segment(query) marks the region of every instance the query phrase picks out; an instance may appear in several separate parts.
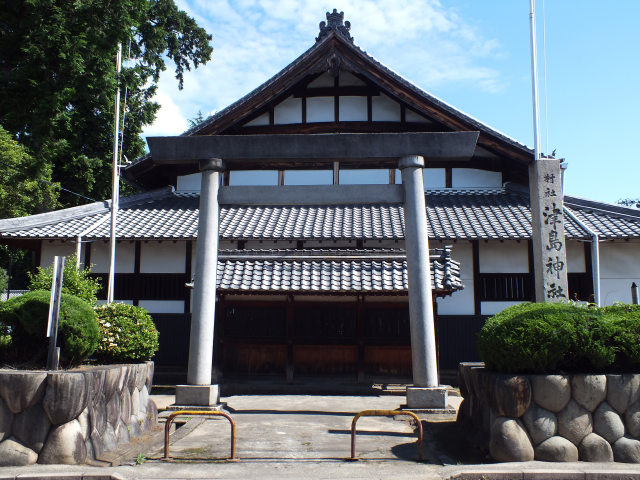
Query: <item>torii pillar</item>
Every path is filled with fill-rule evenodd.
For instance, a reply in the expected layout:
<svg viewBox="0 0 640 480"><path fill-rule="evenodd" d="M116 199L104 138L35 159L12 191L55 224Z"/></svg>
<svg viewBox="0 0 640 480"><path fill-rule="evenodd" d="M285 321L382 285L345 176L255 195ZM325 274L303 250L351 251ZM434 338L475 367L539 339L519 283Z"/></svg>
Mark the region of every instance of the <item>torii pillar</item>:
<svg viewBox="0 0 640 480"><path fill-rule="evenodd" d="M424 158L416 155L402 157L397 165L401 171L404 194L405 243L407 260L409 291L409 308L412 358L413 386L407 386L407 408L412 409L443 409L447 407L447 388L439 385L434 319L428 237L423 176Z"/></svg>
<svg viewBox="0 0 640 480"><path fill-rule="evenodd" d="M218 404L220 395L219 386L213 382L212 375L214 336L215 301L219 233L218 228L219 206L218 201L219 173L224 171L224 163L221 159L214 158L198 162L202 175L199 210L198 235L196 250L196 265L194 282L187 385L177 385L175 404L186 406L210 406Z"/></svg>

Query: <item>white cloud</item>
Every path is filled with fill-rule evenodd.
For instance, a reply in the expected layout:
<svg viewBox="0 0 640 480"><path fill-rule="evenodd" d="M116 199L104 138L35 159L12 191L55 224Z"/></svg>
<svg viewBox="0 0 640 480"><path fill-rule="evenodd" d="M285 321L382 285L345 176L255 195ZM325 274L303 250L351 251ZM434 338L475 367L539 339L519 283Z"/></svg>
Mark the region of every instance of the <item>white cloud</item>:
<svg viewBox="0 0 640 480"><path fill-rule="evenodd" d="M198 24L213 34L214 51L211 62L186 74L184 90L180 93L170 68L162 75L157 100L163 107L154 125L144 132L181 133L187 126L186 119L195 117L198 111L207 112L220 110L258 86L287 65L314 43L320 21L325 20L326 7L319 7L317 0L179 0L177 4L195 18ZM457 82L481 92L497 92L503 87L499 72L483 65L482 58L500 56L500 46L495 39L485 38L452 9L446 7L438 0L404 0L398 8L383 0L335 0L332 7L345 12L345 19L350 21L355 42L378 60L426 90Z"/></svg>

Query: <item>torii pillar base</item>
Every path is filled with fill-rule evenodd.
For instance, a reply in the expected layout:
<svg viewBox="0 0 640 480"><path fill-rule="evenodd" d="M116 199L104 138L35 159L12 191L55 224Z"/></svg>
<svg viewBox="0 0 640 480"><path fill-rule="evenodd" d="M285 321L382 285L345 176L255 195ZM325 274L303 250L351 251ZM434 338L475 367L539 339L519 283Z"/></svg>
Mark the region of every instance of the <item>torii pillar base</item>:
<svg viewBox="0 0 640 480"><path fill-rule="evenodd" d="M407 402L406 409L413 410L435 409L439 410L448 408L448 402L447 389L445 386L429 387L422 387L408 386L406 393Z"/></svg>
<svg viewBox="0 0 640 480"><path fill-rule="evenodd" d="M219 385L215 384L210 385L177 385L175 393L175 406L201 406L217 406L220 402L220 394Z"/></svg>

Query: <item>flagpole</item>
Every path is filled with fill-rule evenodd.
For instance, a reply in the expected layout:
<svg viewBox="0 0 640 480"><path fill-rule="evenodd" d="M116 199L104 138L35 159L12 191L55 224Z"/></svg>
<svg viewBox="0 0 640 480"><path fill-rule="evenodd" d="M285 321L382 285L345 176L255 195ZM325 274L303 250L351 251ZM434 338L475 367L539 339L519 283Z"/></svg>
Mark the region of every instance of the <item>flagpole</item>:
<svg viewBox="0 0 640 480"><path fill-rule="evenodd" d="M119 200L119 157L118 153L119 139L119 126L120 122L119 118L120 108L120 87L119 80L121 69L122 44L118 42L118 48L116 58L116 81L117 85L115 101L114 135L113 158L112 191L110 241L110 253L109 274L107 298L107 304L112 303L114 299L115 256L116 244L116 225Z"/></svg>
<svg viewBox="0 0 640 480"><path fill-rule="evenodd" d="M539 123L538 100L538 79L537 64L536 41L535 10L535 0L530 0L530 21L531 63L532 85L533 117L534 139L534 160L536 161L540 159L539 150L539 132L540 128Z"/></svg>

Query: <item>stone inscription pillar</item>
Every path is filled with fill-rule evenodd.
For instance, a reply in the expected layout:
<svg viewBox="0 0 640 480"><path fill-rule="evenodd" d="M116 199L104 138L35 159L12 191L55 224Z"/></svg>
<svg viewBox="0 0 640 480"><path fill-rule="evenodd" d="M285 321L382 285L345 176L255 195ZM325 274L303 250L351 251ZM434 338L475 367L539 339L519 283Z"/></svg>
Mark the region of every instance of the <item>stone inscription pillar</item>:
<svg viewBox="0 0 640 480"><path fill-rule="evenodd" d="M423 181L424 158L420 156L405 156L400 159L398 166L401 171L404 190L405 246L407 258L409 293L409 306L412 358L413 387L407 387L407 406L414 409L437 408L445 408L447 401L445 388L439 387L433 310L427 222Z"/></svg>
<svg viewBox="0 0 640 480"><path fill-rule="evenodd" d="M219 208L218 201L219 173L225 169L221 159L209 159L200 161L202 176L199 209L198 238L197 242L192 309L187 385L179 385L176 389L176 405L216 405L219 400L219 390L217 385L212 385L212 370L214 335L215 298L217 267L218 239L219 237L218 226Z"/></svg>
<svg viewBox="0 0 640 480"><path fill-rule="evenodd" d="M535 302L559 302L569 300L564 224L563 194L562 177L559 159L547 158L542 158L529 165L529 177L532 225L535 290Z"/></svg>

